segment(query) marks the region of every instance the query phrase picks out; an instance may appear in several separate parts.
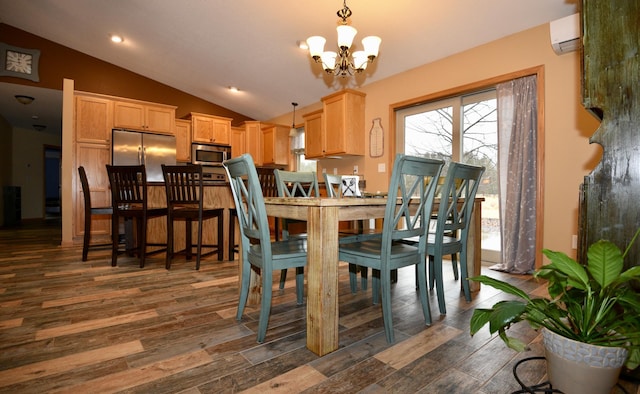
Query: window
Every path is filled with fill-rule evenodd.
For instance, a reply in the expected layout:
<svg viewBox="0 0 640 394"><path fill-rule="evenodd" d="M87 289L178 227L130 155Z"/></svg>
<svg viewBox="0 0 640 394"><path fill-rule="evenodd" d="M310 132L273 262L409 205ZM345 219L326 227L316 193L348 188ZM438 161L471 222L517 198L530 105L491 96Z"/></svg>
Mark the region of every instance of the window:
<svg viewBox="0 0 640 394"><path fill-rule="evenodd" d="M294 171L310 171L317 172L317 162L314 160L307 160L304 155L305 153L305 135L304 128L298 128L296 136L291 138L291 146L292 154L294 161Z"/></svg>
<svg viewBox="0 0 640 394"><path fill-rule="evenodd" d="M485 198L482 207L482 238L483 260L500 262L500 223L498 197L497 159L498 155L497 122L497 102L495 89L475 93L453 97L398 110L396 115L397 125L397 146L407 154L424 157L444 160L448 164L451 160L470 164L484 166L486 169L478 189L478 195Z"/></svg>

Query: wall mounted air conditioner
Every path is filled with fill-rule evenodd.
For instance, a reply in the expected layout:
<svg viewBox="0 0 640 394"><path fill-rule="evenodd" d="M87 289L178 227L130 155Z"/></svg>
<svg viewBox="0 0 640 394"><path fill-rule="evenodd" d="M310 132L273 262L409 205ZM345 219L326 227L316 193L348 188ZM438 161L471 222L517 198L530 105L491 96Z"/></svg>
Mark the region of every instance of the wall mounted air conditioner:
<svg viewBox="0 0 640 394"><path fill-rule="evenodd" d="M580 33L580 14L577 13L572 15L550 22L550 36L552 48L558 55L578 50L581 44Z"/></svg>

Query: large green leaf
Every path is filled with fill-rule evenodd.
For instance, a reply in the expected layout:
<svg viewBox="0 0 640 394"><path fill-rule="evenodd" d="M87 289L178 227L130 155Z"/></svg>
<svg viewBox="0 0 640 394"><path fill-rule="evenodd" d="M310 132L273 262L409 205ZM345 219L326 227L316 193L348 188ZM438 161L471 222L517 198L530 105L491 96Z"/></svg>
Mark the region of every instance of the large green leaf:
<svg viewBox="0 0 640 394"><path fill-rule="evenodd" d="M570 286L581 289L587 289L589 280L587 273L583 266L578 263L573 259L567 256L565 253L553 251L547 249L543 249L543 253L550 259L552 263L544 268L549 269L555 269L567 275L567 282Z"/></svg>
<svg viewBox="0 0 640 394"><path fill-rule="evenodd" d="M527 300L531 299L530 298L527 293L520 289L510 284L490 277L485 275L479 275L481 276L472 277L468 279L479 282L490 286L509 294L514 295L523 299Z"/></svg>
<svg viewBox="0 0 640 394"><path fill-rule="evenodd" d="M622 253L618 247L610 241L600 240L590 246L587 252L587 267L591 275L601 288L605 288L615 280L621 274L623 267L623 258Z"/></svg>

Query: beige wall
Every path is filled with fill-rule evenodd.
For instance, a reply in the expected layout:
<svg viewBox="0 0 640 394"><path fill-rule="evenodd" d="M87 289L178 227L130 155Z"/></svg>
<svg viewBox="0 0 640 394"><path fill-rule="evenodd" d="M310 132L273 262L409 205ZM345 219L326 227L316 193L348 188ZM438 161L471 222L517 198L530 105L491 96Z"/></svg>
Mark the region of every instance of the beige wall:
<svg viewBox="0 0 640 394"><path fill-rule="evenodd" d="M12 144L12 129L8 122L4 118L0 116L0 188L3 186L7 186L11 185L11 166L12 154L11 150ZM0 227L4 222L4 201L2 192L0 189Z"/></svg>
<svg viewBox="0 0 640 394"><path fill-rule="evenodd" d="M19 128L14 128L13 132L12 155L13 153L12 170L12 185L21 187L21 199L22 219L39 219L44 218L44 145L61 146L61 137L29 129Z"/></svg>
<svg viewBox="0 0 640 394"><path fill-rule="evenodd" d="M319 172L324 165L330 173L335 167L339 173L351 173L355 163L365 176L368 191L386 190L389 173L377 173L378 164L383 163L388 167L395 153L389 152L390 106L397 103L510 73L543 65L545 72L545 120L544 228L543 247L575 255L571 247L571 236L577 233L578 198L579 186L583 178L599 161L601 150L598 145L589 145L588 137L598 128L598 122L581 106L580 85L580 53L575 52L559 56L554 53L550 45L548 24L545 24L412 70L365 86L360 90L366 93L366 105L365 124L368 132L374 118L380 117L385 131L385 157L373 159L367 156L348 160L320 160ZM311 106L299 109L296 114L304 114L322 107L319 102ZM285 124L292 118L290 112L271 121ZM381 48L380 61L384 56L384 48ZM368 151L368 137L365 142Z"/></svg>

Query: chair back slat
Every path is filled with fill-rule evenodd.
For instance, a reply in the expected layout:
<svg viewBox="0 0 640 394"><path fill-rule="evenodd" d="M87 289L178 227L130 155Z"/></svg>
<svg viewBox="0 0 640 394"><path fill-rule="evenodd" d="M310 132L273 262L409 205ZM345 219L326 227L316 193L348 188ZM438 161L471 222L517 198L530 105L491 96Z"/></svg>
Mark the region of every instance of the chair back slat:
<svg viewBox="0 0 640 394"><path fill-rule="evenodd" d="M418 247L421 253L425 252L427 233L437 184L437 180L444 164L443 160L436 160L403 155L399 154L396 158L390 183L383 227L383 236L382 253L390 253L393 241L414 237L419 237Z"/></svg>
<svg viewBox="0 0 640 394"><path fill-rule="evenodd" d="M202 206L202 201L201 197L203 189L202 165L162 165L162 169L165 182L165 187L167 198L167 204L169 208L179 205L195 205Z"/></svg>
<svg viewBox="0 0 640 394"><path fill-rule="evenodd" d="M106 165L112 193L112 204L114 209L133 204L141 204L146 210L147 200L146 173L144 165L124 166L116 166Z"/></svg>
<svg viewBox="0 0 640 394"><path fill-rule="evenodd" d="M342 175L329 174L325 173L323 175L327 192L327 197L338 198L342 197L341 188L341 181Z"/></svg>
<svg viewBox="0 0 640 394"><path fill-rule="evenodd" d="M283 197L320 197L317 177L315 172L295 172L276 169L274 170L278 192L278 196Z"/></svg>
<svg viewBox="0 0 640 394"><path fill-rule="evenodd" d="M262 251L263 263L268 264L271 260L271 241L263 193L253 159L248 153L224 162L224 166L227 171L230 184L236 207L242 242L243 258L247 258L247 252L252 244L260 244Z"/></svg>

